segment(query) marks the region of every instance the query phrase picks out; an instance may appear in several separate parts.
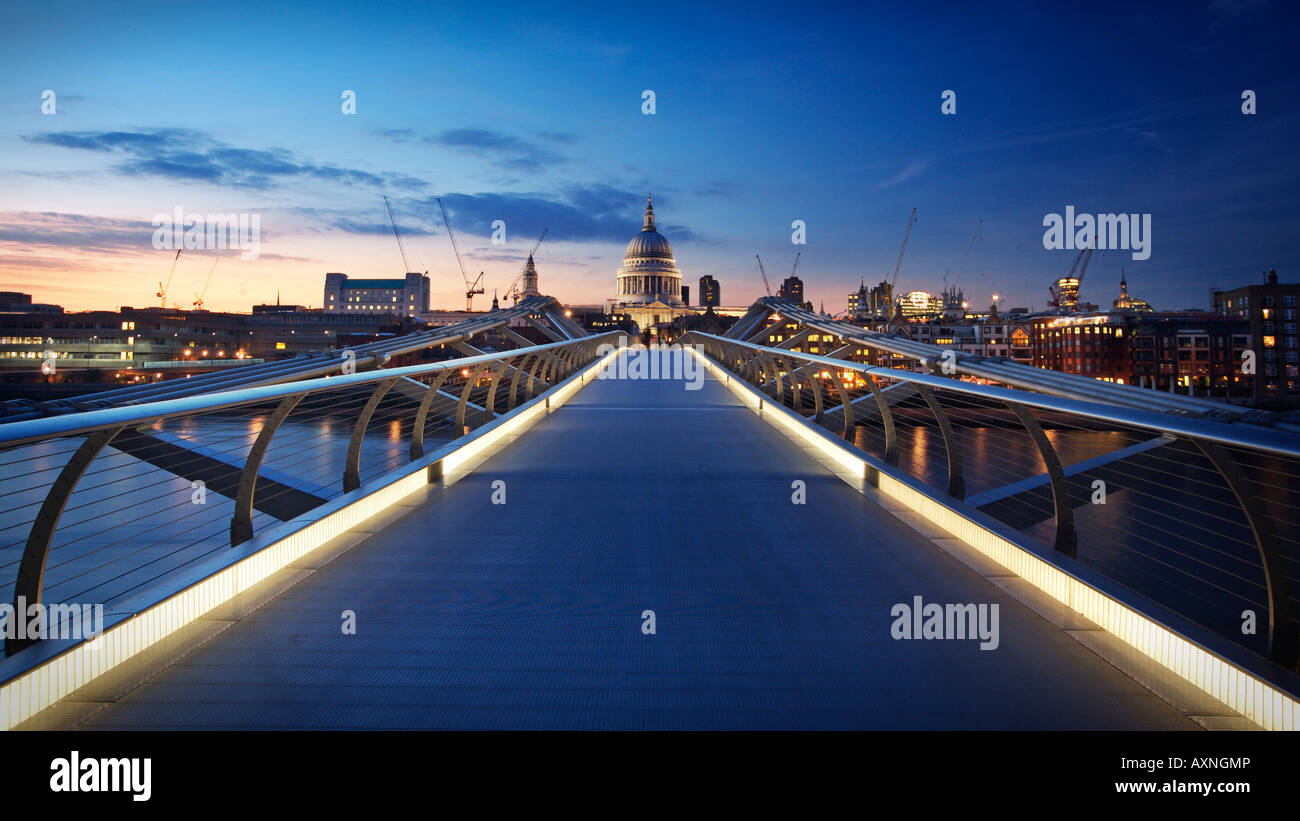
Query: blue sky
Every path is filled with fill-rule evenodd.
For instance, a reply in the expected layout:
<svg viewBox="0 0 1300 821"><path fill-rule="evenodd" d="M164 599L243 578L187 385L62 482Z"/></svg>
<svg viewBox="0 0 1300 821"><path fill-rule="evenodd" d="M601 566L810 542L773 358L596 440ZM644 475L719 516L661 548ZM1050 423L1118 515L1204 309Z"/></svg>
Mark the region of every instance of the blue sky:
<svg viewBox="0 0 1300 821"><path fill-rule="evenodd" d="M1075 252L1043 249L1043 215L1064 210L1152 214L1152 255L1143 262L1117 251L1101 253L1083 282L1084 298L1109 305L1123 264L1133 291L1165 309L1207 304L1206 288L1254 282L1265 268L1299 279L1297 16L1293 4L1202 0L1171 4L888 4L859 8L753 4L711 9L692 4L242 4L41 3L6 10L0 74L0 285L75 309L149 304L172 259L150 247L153 215L174 210L260 213L263 251L256 261L227 256L207 297L207 308L239 310L269 298L318 305L326 270L371 276L400 274L402 259L387 227L382 195L392 200L414 269L430 271L436 305L462 306L460 277L433 197L444 197L473 269L484 269L488 290L507 287L543 226L551 230L538 258L544 290L567 302L591 304L611 295L624 244L637 233L647 190L688 284L707 272L721 279L726 304L745 304L762 293L754 252L779 280L797 252L810 299L838 311L861 276L874 283L892 272L910 208L919 209L898 287L935 290L959 276L972 305L986 305L995 291L1010 305L1043 307L1049 283L1069 267ZM179 264L172 299L186 305L206 275L212 257L196 251ZM506 220L507 244L488 242L493 219ZM792 246L790 223L807 222L807 245ZM1257 93L1258 114L1241 114L1242 89ZM939 113L944 89L957 92L957 114ZM357 114L341 114L340 93L356 91ZM57 114L40 113L45 88L57 93ZM641 114L644 89L656 91L656 114Z"/></svg>

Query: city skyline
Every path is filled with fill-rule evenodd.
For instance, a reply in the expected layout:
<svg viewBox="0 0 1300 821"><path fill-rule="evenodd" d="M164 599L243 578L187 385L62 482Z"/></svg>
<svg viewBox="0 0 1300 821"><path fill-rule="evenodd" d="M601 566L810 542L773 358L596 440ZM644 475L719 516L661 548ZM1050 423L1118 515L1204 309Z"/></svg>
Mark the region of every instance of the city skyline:
<svg viewBox="0 0 1300 821"><path fill-rule="evenodd" d="M1150 259L1110 250L1092 261L1081 295L1105 307L1118 291L1122 265L1132 293L1165 310L1208 306L1208 288L1254 283L1269 268L1290 280L1300 261L1289 205L1300 170L1293 152L1300 124L1285 103L1295 95L1294 14L1263 3L1218 1L1158 14L1114 5L1046 15L1028 3L1000 9L854 10L830 19L782 10L708 11L662 3L653 15L593 7L560 23L524 6L376 12L328 4L306 22L284 11L247 9L256 25L177 32L113 24L154 13L145 5L53 4L11 15L11 47L2 58L5 160L0 161L0 286L76 310L152 305L173 253L151 247L156 213L252 213L261 217L261 254L253 260L228 251L204 302L209 309L239 311L274 300L319 306L324 273L393 278L404 271L382 198L390 197L413 270L430 271L433 307L459 308L465 293L435 198L447 203L472 277L485 270L484 308L513 281L543 227L551 230L536 257L543 291L568 303L597 304L611 297L625 244L637 231L648 192L688 285L714 275L728 305L746 305L764 293L753 255L760 253L775 289L798 253L808 300L836 312L849 292L891 276L912 206L919 210L895 293L957 283L975 309L999 293L1002 305L1044 308L1050 283L1070 267L1075 251L1043 249L1044 217L1065 211L1151 215ZM169 301L187 308L210 270L212 251L182 253ZM806 223L807 245L790 243L795 219ZM1256 92L1257 114L1241 113L1244 89ZM941 114L942 92L955 90L956 114ZM506 243L490 242L496 219L505 222ZM42 114L43 91L54 90L55 113ZM343 92L355 92L355 114L342 114ZM645 90L654 91L655 113L643 114Z"/></svg>

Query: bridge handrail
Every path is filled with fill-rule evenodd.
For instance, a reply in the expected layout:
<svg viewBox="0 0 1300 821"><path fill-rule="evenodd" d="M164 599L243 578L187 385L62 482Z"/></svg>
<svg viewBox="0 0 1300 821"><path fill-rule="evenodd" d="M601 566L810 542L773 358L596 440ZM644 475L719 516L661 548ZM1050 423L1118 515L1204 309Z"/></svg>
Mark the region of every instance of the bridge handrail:
<svg viewBox="0 0 1300 821"><path fill-rule="evenodd" d="M1109 383L1086 376L1034 367L1003 358L983 356L948 347L953 352L955 368L974 376L993 380L1028 390L1042 391L1075 398L1092 395L1120 405L1158 409L1167 413L1205 415L1233 418L1269 419L1270 424L1287 424L1272 413L1206 398L1153 391L1119 383ZM755 321L746 326L746 336L751 337L774 314L862 346L917 360L934 358L934 350L944 351L941 347L904 336L894 336L819 315L791 302L775 297L763 297L751 307L750 313ZM738 323L733 332L743 327Z"/></svg>
<svg viewBox="0 0 1300 821"><path fill-rule="evenodd" d="M89 514L74 524L88 527L71 542L84 542L70 562L120 543L113 527L125 527L123 539L135 537L124 556L94 562L112 571L96 580L97 567L71 575L101 592L106 582L141 571L172 573L191 559L155 564L159 553L212 550L217 533L204 532L197 541L184 542L213 521L185 504L169 506L158 499L178 479L197 484L234 502L227 546L234 547L253 538L254 509L286 521L329 501L322 484L304 471L265 471L261 464L279 427L301 405L344 421L343 436L332 438L329 431L293 433L291 453L328 477L336 469L328 455L347 442L341 473L343 495L362 487L361 454L368 428L385 396L406 393L380 417L397 426L394 438L409 426L409 461L423 458L425 430L429 424L457 439L473 426L516 410L521 389L525 402L549 393L623 334L613 331L562 341L470 355L444 361L315 378L14 422L0 427L0 451L19 457L5 464L9 479L27 477L6 489L6 519L0 523L0 533L30 527L26 540L3 544L6 549L22 546L21 555L2 566L18 565L13 597L15 614L43 600L46 566L56 530L76 486L102 451L111 446L122 466L103 468L97 475L124 469L127 475L96 485L95 490L112 486L112 495L95 497L77 508ZM257 428L231 433L224 420L184 437L151 427L165 419L200 419L213 412L276 403ZM78 448L50 452L17 450L23 446L68 438L81 439ZM105 504L129 513L125 522L98 523ZM5 640L5 655L11 655L40 640L27 636ZM14 520L14 512L41 504L35 518ZM452 375L458 377L458 397L448 391ZM160 474L139 473L139 466L161 468ZM326 458L312 463L310 454L324 450ZM147 477L151 482L142 486L132 480ZM219 518L227 515L223 506L214 511ZM54 480L38 478L57 470ZM153 533L153 543L138 537ZM23 465L26 475L12 471Z"/></svg>
<svg viewBox="0 0 1300 821"><path fill-rule="evenodd" d="M220 391L176 399L161 400L134 405L83 411L58 416L18 421L0 426L0 450L56 437L79 435L122 425L131 425L260 403L299 394L347 388L396 378L426 375L444 370L456 370L529 353L545 352L577 344L597 345L620 333L616 331L589 337L431 363L320 377L285 383Z"/></svg>
<svg viewBox="0 0 1300 821"><path fill-rule="evenodd" d="M1254 603L1261 587L1267 602L1267 654L1290 671L1300 669L1300 604L1290 572L1300 560L1295 524L1300 508L1300 436L1278 428L1165 413L967 381L960 378L888 368L691 330L679 339L682 344L697 344L716 364L786 405L810 424L831 425L835 414L842 416L841 437L856 444L860 413L853 405L870 397L867 417L883 431L883 462L891 471L899 469L898 407L885 394L895 386L910 385L933 417L948 471L946 494L961 503L967 500L962 448L951 412L959 410L989 437L981 443L980 477L1002 483L970 500L977 509L998 510L1021 530L1054 519L1054 549L1074 559L1078 543L1074 510L1079 491L1071 488L1071 477L1104 474L1132 492L1130 519L1090 521L1103 541L1117 533L1141 546L1146 542L1175 555L1188 566L1166 566L1214 592L1215 619L1245 600ZM1095 430L1097 421L1116 434L1137 429L1158 434L1154 439L1116 448L1100 456L1066 465L1033 410L1052 412L1051 424L1060 429ZM1044 473L1024 475L1025 466L1012 451L999 452L999 418L1024 430L1042 462ZM1263 583L1242 574L1240 563L1252 541ZM802 396L810 388L816 405L810 417L801 411ZM903 418L920 427L931 424L909 408ZM1191 445L1190 451L1156 451L1175 441ZM869 393L852 400L846 381L855 389L860 380ZM1219 512L1234 504L1243 522ZM1038 487L1050 489L1050 501L1032 495ZM1147 520L1179 523L1165 530ZM1202 606L1193 600L1183 600L1189 611ZM1138 564L1159 559L1134 556ZM1082 416L1087 426L1068 421ZM1162 490L1179 498L1158 496Z"/></svg>
<svg viewBox="0 0 1300 821"><path fill-rule="evenodd" d="M1219 420L1171 415L1103 403L1068 398L1021 389L973 383L954 378L881 367L840 359L750 343L697 331L690 331L680 339L684 343L690 338L704 338L714 342L740 346L771 355L825 365L843 371L851 371L1002 401L1085 416L1160 432L1173 433L1300 459L1300 435L1277 429L1245 424L1228 423Z"/></svg>

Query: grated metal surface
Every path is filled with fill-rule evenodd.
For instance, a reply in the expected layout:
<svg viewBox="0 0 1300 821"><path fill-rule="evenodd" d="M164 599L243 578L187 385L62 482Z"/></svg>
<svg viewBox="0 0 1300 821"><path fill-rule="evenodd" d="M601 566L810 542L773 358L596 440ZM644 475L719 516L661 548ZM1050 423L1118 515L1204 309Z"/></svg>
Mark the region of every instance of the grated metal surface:
<svg viewBox="0 0 1300 821"><path fill-rule="evenodd" d="M738 729L759 728L1040 729L1197 729L1198 725L836 477L746 409L711 377L698 392L671 381L597 381L458 484L430 492L359 544L140 686L87 717L84 728L210 728ZM1001 617L999 650L982 652L975 641L893 641L889 608L918 594L928 603L998 603ZM791 481L807 483L807 504L791 504ZM656 612L657 635L641 634L641 613ZM357 635L340 631L343 610L356 611ZM491 504L493 481L506 481L507 504Z"/></svg>

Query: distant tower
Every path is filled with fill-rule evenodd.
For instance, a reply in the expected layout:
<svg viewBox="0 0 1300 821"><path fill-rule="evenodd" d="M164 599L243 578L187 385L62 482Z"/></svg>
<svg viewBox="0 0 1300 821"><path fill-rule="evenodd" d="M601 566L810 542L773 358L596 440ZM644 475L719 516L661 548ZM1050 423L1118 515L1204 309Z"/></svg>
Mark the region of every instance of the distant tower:
<svg viewBox="0 0 1300 821"><path fill-rule="evenodd" d="M802 280L796 276L792 276L786 278L778 288L778 297L799 304L804 303L804 284Z"/></svg>
<svg viewBox="0 0 1300 821"><path fill-rule="evenodd" d="M648 196L641 233L628 242L622 267L618 270L616 291L618 301L632 306L659 303L669 307L683 306L681 295L681 272L676 266L671 245L656 229L654 211L651 200Z"/></svg>
<svg viewBox="0 0 1300 821"><path fill-rule="evenodd" d="M1122 266L1121 273L1120 292L1117 298L1112 302L1113 310L1122 311L1128 311L1140 313L1148 313L1153 311L1152 307L1146 301L1133 297L1128 293L1125 273Z"/></svg>
<svg viewBox="0 0 1300 821"><path fill-rule="evenodd" d="M491 311L495 311L499 310L499 304L496 290L494 288L494 294Z"/></svg>
<svg viewBox="0 0 1300 821"><path fill-rule="evenodd" d="M530 252L524 271L522 278L522 288L521 295L526 297L540 295L539 284L539 277L537 272L532 254Z"/></svg>
<svg viewBox="0 0 1300 821"><path fill-rule="evenodd" d="M701 307L719 307L721 304L720 291L720 285L716 279L711 275L706 274L699 278L699 286L697 294L698 305Z"/></svg>

